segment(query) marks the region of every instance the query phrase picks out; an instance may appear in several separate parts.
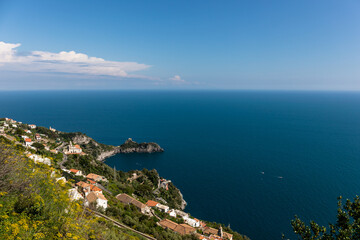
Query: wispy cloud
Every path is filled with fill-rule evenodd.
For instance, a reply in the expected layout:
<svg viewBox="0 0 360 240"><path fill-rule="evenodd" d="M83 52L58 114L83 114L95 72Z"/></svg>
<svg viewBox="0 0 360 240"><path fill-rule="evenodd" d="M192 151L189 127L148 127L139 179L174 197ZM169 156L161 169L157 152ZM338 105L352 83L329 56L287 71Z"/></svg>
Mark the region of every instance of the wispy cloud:
<svg viewBox="0 0 360 240"><path fill-rule="evenodd" d="M170 80L177 83L185 83L185 79L184 81L179 75L176 75L168 79Z"/></svg>
<svg viewBox="0 0 360 240"><path fill-rule="evenodd" d="M29 53L22 53L17 51L17 49L21 44L6 43L0 41L0 70L30 72L53 73L79 74L84 75L120 77L121 78L130 78L134 77L141 78L146 78L153 79L145 76L131 74L134 72L140 71L149 68L150 66L145 64L141 64L136 62L126 62L108 61L101 58L91 57L85 54L72 51L67 52L63 51L56 53L41 51L33 51Z"/></svg>

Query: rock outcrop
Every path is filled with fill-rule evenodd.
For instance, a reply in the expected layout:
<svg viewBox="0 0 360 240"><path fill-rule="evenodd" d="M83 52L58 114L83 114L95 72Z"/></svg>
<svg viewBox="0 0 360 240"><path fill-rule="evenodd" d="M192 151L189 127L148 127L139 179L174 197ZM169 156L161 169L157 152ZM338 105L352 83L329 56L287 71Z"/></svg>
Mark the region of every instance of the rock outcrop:
<svg viewBox="0 0 360 240"><path fill-rule="evenodd" d="M101 153L97 155L96 159L99 161L104 161L105 159L117 154L122 153L149 153L162 152L165 150L156 143L152 142L148 143L138 143L129 138L125 143L112 149L104 151L101 151Z"/></svg>
<svg viewBox="0 0 360 240"><path fill-rule="evenodd" d="M73 138L72 136L72 141L75 143L82 145L83 144L87 144L92 140L94 140L93 139L89 137L84 134L76 134ZM93 141L95 145L97 145L97 142L95 141Z"/></svg>
<svg viewBox="0 0 360 240"><path fill-rule="evenodd" d="M138 143L129 138L125 143L119 146L119 152L122 153L147 153L162 152L165 150L156 143L152 142L148 143Z"/></svg>

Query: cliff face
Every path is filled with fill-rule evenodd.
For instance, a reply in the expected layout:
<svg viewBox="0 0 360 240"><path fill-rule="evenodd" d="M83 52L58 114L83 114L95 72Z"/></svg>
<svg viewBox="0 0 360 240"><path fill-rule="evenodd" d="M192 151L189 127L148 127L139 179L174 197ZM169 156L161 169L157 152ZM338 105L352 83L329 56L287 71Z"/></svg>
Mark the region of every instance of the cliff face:
<svg viewBox="0 0 360 240"><path fill-rule="evenodd" d="M89 137L84 134L78 134L76 135L72 138L72 140L73 142L79 144L88 144L92 139L93 141L93 139ZM98 145L95 140L94 143L96 145Z"/></svg>
<svg viewBox="0 0 360 240"><path fill-rule="evenodd" d="M156 143L151 142L149 143L138 143L129 138L125 143L119 146L119 152L122 153L147 153L162 152L165 150Z"/></svg>

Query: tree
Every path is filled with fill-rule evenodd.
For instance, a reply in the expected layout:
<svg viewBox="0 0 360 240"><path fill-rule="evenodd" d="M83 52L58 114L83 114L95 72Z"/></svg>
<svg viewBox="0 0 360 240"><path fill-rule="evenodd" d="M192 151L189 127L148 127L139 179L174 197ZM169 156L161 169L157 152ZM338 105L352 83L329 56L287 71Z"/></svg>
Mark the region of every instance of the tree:
<svg viewBox="0 0 360 240"><path fill-rule="evenodd" d="M356 196L353 202L348 199L344 206L342 203L342 197L338 197L338 207L337 220L335 224L329 224L329 228L324 227L319 225L313 221L311 221L309 226L307 225L296 216L294 220L291 221L291 223L293 230L299 237L299 239L308 240L356 240L360 239L360 200L359 196Z"/></svg>

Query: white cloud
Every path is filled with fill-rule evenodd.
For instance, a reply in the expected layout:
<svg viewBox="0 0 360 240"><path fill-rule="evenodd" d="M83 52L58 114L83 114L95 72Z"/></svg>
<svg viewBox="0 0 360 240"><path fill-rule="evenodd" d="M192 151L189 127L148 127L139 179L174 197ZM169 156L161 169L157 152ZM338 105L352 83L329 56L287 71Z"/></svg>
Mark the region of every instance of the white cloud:
<svg viewBox="0 0 360 240"><path fill-rule="evenodd" d="M182 79L179 75L175 75L174 77L169 78L169 80L179 83L183 83L186 81Z"/></svg>
<svg viewBox="0 0 360 240"><path fill-rule="evenodd" d="M87 75L98 75L118 77L137 77L148 78L143 76L128 74L130 73L146 69L150 67L149 65L137 63L138 62L127 62L107 61L101 58L91 57L85 54L72 51L67 52L63 51L56 53L41 51L33 51L28 54L19 54L16 49L22 44L16 44L1 42L0 40L0 69L12 71L34 72L55 73L80 74Z"/></svg>

